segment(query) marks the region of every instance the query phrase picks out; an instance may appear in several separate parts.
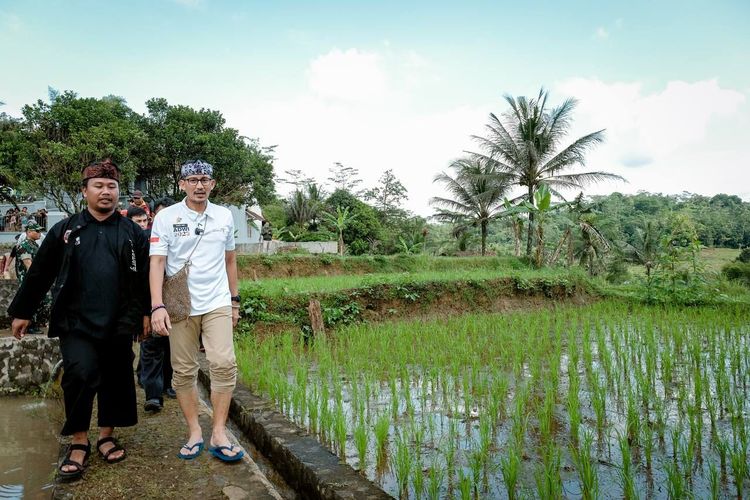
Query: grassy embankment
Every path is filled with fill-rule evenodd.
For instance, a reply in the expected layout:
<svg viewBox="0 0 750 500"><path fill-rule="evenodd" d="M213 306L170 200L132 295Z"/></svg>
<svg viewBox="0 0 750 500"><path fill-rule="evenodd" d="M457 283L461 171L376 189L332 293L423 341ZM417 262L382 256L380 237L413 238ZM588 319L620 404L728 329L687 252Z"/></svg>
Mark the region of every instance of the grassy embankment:
<svg viewBox="0 0 750 500"><path fill-rule="evenodd" d="M336 326L364 320L376 320L414 315L452 315L474 310L496 311L517 307L509 302L521 297L551 297L561 299L579 297L593 287L587 277L578 269L531 270L514 258L461 259L453 258L406 257L346 258L305 257L298 260L285 257L277 258L282 268L281 273L264 269L265 273L285 276L290 270L307 275L314 269L336 270L334 274L285 278L268 278L257 281L243 279L240 288L243 298L241 331L274 332L290 328L307 328L309 324L307 309L310 300L319 300L326 326ZM242 275L258 274L254 266L266 266L260 258L242 262ZM354 274L335 274L348 270Z"/></svg>

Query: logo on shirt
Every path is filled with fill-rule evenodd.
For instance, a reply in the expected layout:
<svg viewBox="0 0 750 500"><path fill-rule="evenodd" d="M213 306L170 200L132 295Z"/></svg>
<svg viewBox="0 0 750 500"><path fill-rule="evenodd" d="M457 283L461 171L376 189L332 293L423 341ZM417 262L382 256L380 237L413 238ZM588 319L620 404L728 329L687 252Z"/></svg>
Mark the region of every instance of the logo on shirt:
<svg viewBox="0 0 750 500"><path fill-rule="evenodd" d="M161 239L157 236L152 236L149 241L152 243L158 243L160 240Z"/></svg>
<svg viewBox="0 0 750 500"><path fill-rule="evenodd" d="M173 230L174 236L185 236L189 235L189 229L188 224L173 224Z"/></svg>
<svg viewBox="0 0 750 500"><path fill-rule="evenodd" d="M63 236L64 243L67 244L69 239L69 237L72 232L72 230L66 230Z"/></svg>

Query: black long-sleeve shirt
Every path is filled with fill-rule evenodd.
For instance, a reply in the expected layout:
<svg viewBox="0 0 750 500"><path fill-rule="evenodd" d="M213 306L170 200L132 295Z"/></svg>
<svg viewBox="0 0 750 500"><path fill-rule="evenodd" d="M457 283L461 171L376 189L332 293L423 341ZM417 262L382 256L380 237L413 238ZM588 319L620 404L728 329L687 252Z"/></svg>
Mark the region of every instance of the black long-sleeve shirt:
<svg viewBox="0 0 750 500"><path fill-rule="evenodd" d="M54 337L75 329L96 337L111 335L134 335L140 332L143 316L149 315L150 301L148 289L148 240L140 227L117 212L104 221L97 221L88 211L84 211L58 223L51 228L29 270L27 276L8 310L10 317L29 319L53 282L49 336Z"/></svg>

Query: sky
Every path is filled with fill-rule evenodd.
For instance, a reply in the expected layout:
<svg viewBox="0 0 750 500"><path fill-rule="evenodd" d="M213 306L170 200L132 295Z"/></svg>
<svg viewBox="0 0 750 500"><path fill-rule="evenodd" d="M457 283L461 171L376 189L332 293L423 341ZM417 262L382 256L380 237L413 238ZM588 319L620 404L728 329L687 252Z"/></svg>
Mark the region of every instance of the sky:
<svg viewBox="0 0 750 500"><path fill-rule="evenodd" d="M585 194L656 192L664 193L735 194L750 200L750 0L515 1L302 1L136 0L127 2L0 0L0 98L5 112L18 117L23 105L47 98L47 86L92 97L121 95L135 111L144 112L147 99L164 96L170 103L221 110L229 126L267 146L276 145L275 172L297 169L323 183L335 161L359 170L364 186L372 188L385 170L390 168L409 191L404 207L422 216L431 215L430 198L444 194L433 178L466 152L478 150L472 135L483 135L489 114L506 112L505 95L534 97L543 86L553 107L572 97L579 101L568 141L604 128L607 140L588 155L585 170L607 171L623 176L628 182L608 182L585 188ZM290 188L278 185L281 195Z"/></svg>

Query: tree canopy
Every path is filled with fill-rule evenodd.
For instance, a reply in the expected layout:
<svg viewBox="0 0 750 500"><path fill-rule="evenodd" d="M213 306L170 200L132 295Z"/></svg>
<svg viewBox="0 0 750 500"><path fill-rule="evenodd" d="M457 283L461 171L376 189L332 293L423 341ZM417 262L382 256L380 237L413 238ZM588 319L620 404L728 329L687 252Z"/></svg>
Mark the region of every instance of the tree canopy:
<svg viewBox="0 0 750 500"><path fill-rule="evenodd" d="M236 204L270 201L273 196L273 147L261 147L257 140L240 136L237 130L225 126L225 120L219 111L203 109L196 110L188 106L170 104L164 99L155 98L146 102L148 111L144 116L134 112L121 97L84 98L71 91L61 92L51 90L49 103L41 100L23 107L21 119L14 121L3 117L0 127L2 142L0 149L0 174L6 175L24 189L47 196L63 211L70 213L80 210L83 204L80 194L80 173L84 165L108 156L120 166L123 176L120 190L125 191L130 183L138 180L152 198L167 195L177 199L181 198L177 185L180 164L189 159L201 158L214 165L217 185L212 198L218 202Z"/></svg>

